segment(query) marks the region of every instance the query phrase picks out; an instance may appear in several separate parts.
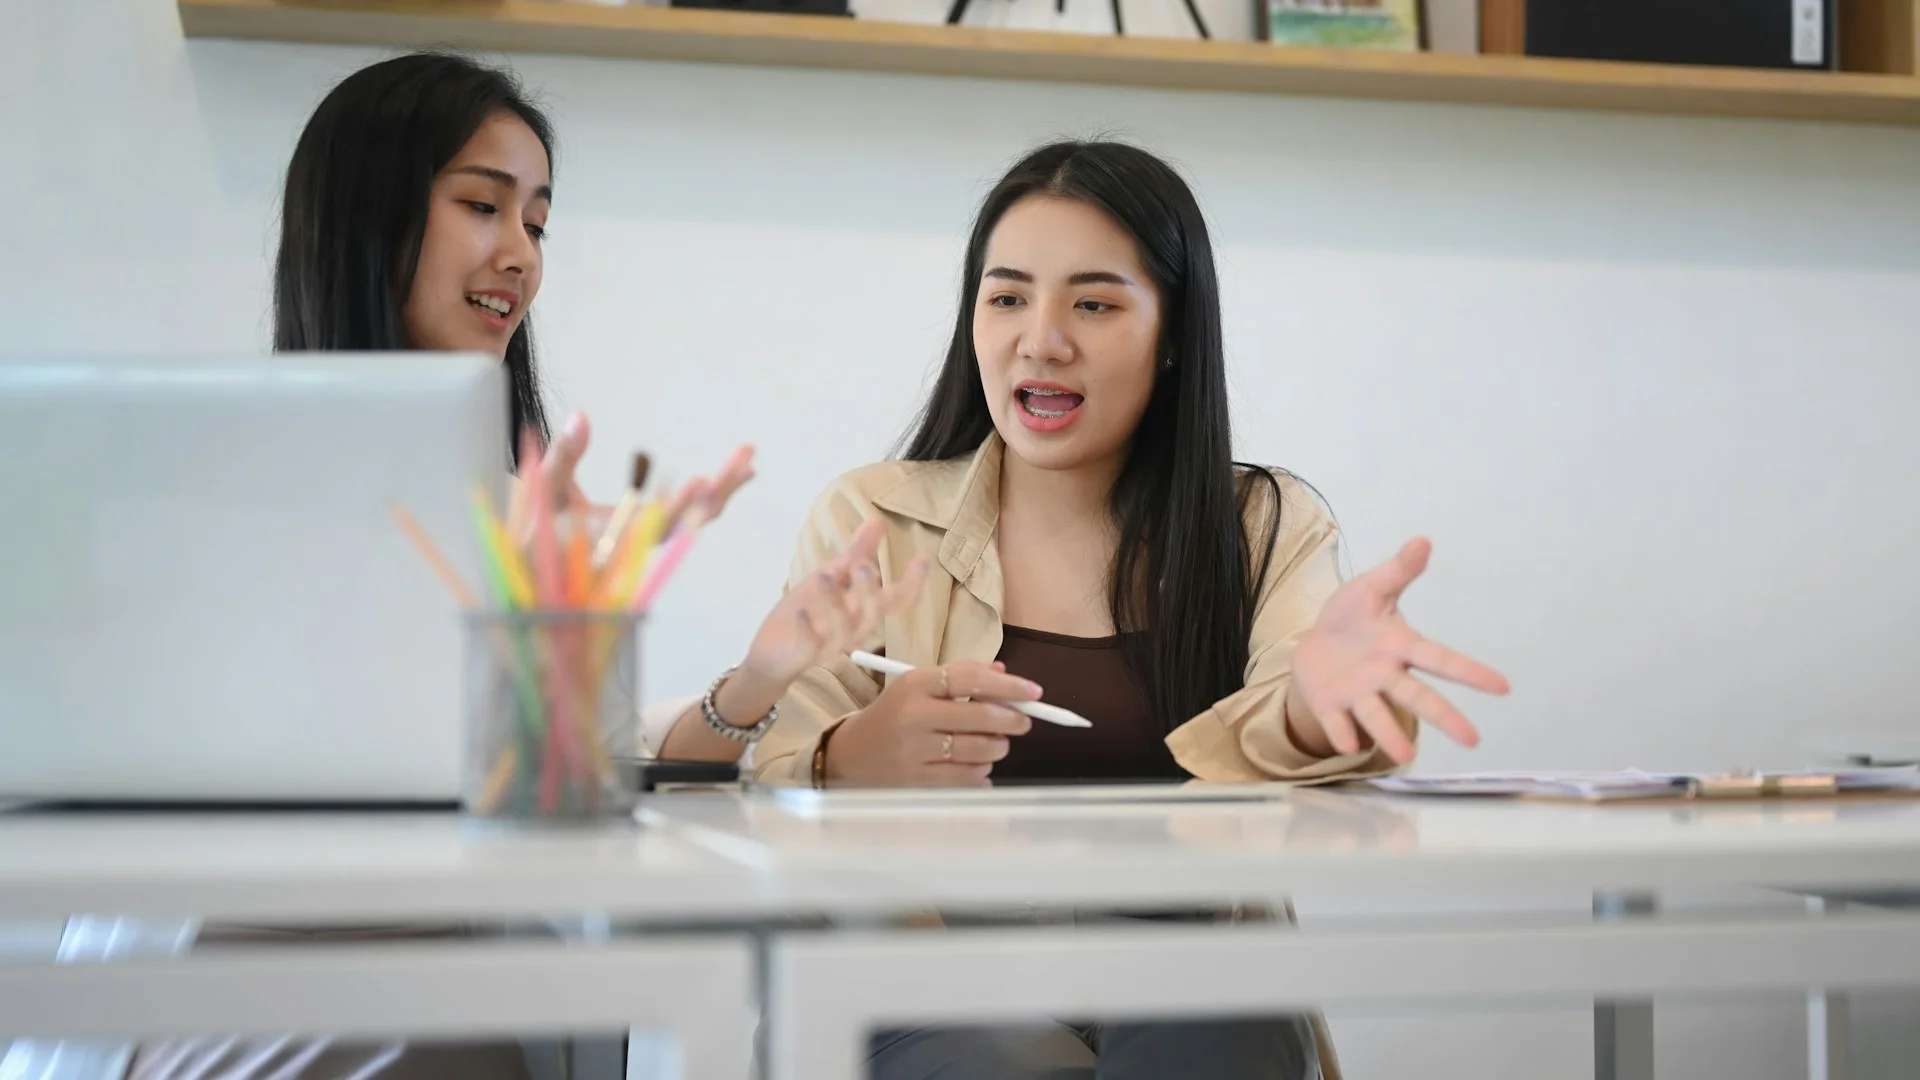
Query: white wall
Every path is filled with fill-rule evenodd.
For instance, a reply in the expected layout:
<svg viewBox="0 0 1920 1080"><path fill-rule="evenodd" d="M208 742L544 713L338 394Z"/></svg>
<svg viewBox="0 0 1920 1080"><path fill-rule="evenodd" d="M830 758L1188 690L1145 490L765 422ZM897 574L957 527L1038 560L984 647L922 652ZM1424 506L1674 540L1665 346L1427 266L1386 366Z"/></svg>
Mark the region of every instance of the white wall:
<svg viewBox="0 0 1920 1080"><path fill-rule="evenodd" d="M548 277L536 315L557 401L592 410L603 439L586 479L609 492L634 444L679 475L714 464L739 439L761 446L762 475L710 535L664 606L649 656L655 693L695 690L737 654L778 584L803 507L833 474L882 454L905 422L951 323L961 236L976 199L1020 150L1051 135L1117 132L1165 153L1188 171L1209 211L1222 257L1242 456L1292 467L1322 487L1351 533L1356 564L1379 559L1415 530L1437 539L1435 567L1407 605L1419 622L1507 669L1518 692L1507 702L1469 702L1488 736L1477 757L1432 744L1430 766L1717 765L1795 761L1804 736L1855 730L1920 731L1909 709L1920 636L1920 512L1912 495L1920 432L1908 419L1920 397L1920 131L1311 100L908 77L519 57L513 62L552 106L562 135ZM264 348L267 269L279 175L300 123L327 85L378 52L181 40L169 0L7 0L0 53L0 289L7 350ZM1577 1076L1589 1059L1578 1009L1517 1042L1483 1023L1352 1028L1346 1052L1352 1075ZM1685 1075L1791 1076L1798 1045L1789 1001L1668 1016L1661 1030ZM977 0L985 20L1044 22L1031 1ZM1177 26L1169 0L1132 0L1135 25ZM1075 0L1071 21L1097 26L1101 5ZM1902 1036L1883 1027L1870 1042L1889 1061ZM1214 23L1230 30L1233 3L1211 0Z"/></svg>

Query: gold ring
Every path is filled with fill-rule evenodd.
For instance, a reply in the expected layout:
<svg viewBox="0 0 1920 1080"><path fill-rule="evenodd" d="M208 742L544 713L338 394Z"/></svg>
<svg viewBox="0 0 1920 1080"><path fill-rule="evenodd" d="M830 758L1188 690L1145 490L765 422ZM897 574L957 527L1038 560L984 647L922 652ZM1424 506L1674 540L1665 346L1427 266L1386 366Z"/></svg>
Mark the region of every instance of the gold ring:
<svg viewBox="0 0 1920 1080"><path fill-rule="evenodd" d="M942 698L951 698L949 686L949 676L948 671L944 666L939 669L940 681L939 696Z"/></svg>
<svg viewBox="0 0 1920 1080"><path fill-rule="evenodd" d="M953 739L953 735L949 733L943 735L941 747L941 757L943 761L952 761Z"/></svg>

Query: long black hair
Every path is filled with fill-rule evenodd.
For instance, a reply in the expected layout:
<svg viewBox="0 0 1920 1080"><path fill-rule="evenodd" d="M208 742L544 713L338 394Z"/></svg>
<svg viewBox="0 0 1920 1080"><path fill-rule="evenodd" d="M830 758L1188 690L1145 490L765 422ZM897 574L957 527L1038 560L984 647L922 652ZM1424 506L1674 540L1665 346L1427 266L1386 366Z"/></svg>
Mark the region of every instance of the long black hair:
<svg viewBox="0 0 1920 1080"><path fill-rule="evenodd" d="M1073 142L1049 144L1021 159L985 198L970 236L954 333L941 371L901 456L909 460L943 460L973 453L994 428L979 376L972 328L986 248L994 228L1010 207L1035 194L1077 200L1103 212L1130 234L1160 297L1163 316L1156 359L1169 358L1172 366L1161 370L1108 501L1119 539L1109 578L1109 608L1116 630L1124 632L1129 668L1146 692L1157 717L1169 732L1244 685L1257 587L1266 576L1278 528L1279 486L1271 473L1233 462L1218 286L1207 226L1190 188L1168 164L1144 150L1118 142ZM1264 488L1272 503L1253 539L1245 526L1247 502Z"/></svg>
<svg viewBox="0 0 1920 1080"><path fill-rule="evenodd" d="M491 116L508 111L527 123L553 161L554 137L549 119L530 101L512 74L452 53L416 52L373 64L343 79L319 104L299 138L287 171L274 280L274 347L276 351L386 351L406 348L401 311L418 265L434 179ZM549 432L536 366L530 318L523 318L508 344L504 361L509 373L509 444L517 453L520 431L531 429L545 442Z"/></svg>

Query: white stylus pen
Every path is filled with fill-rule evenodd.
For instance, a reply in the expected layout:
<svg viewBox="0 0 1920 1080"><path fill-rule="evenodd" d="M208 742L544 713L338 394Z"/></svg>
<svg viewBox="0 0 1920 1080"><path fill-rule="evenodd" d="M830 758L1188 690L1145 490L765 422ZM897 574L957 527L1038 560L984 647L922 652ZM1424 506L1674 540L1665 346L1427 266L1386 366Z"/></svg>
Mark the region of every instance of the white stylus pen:
<svg viewBox="0 0 1920 1080"><path fill-rule="evenodd" d="M1017 701L993 699L993 703L1014 709L1036 719L1067 727L1088 728L1092 726L1090 721L1069 710L1041 702ZM863 668L890 676L901 676L916 669L911 665L857 649L849 655L853 663Z"/></svg>

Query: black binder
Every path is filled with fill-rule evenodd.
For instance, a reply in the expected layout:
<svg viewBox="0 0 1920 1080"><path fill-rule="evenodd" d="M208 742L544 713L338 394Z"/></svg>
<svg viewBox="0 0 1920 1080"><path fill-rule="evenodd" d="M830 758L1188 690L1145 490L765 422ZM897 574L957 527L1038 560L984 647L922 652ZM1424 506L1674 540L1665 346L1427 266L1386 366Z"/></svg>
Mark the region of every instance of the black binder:
<svg viewBox="0 0 1920 1080"><path fill-rule="evenodd" d="M1526 0L1525 51L1529 55L1647 62L1773 68L1837 69L1837 0Z"/></svg>

